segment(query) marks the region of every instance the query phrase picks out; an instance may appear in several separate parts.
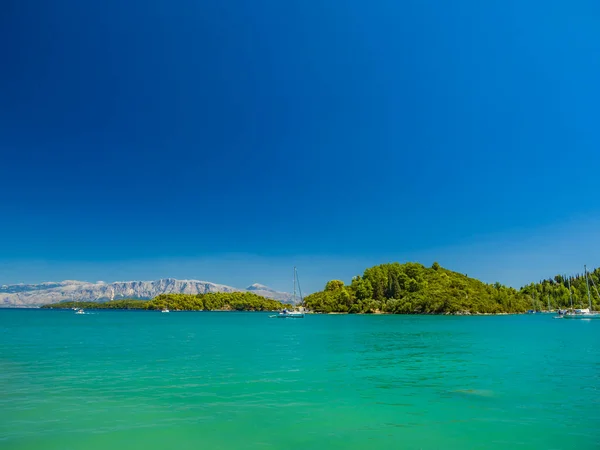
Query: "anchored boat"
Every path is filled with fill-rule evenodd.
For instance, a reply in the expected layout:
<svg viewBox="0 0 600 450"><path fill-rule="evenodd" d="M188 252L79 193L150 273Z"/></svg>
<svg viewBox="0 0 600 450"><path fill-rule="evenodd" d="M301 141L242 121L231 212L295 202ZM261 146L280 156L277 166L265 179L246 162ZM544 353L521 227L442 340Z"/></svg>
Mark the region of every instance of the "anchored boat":
<svg viewBox="0 0 600 450"><path fill-rule="evenodd" d="M75 301L75 305L77 306L73 307L73 309L75 312L75 314L85 314L83 308L78 307L78 301ZM73 295L71 295L71 302L73 302Z"/></svg>
<svg viewBox="0 0 600 450"><path fill-rule="evenodd" d="M584 267L586 282L586 287L588 299L589 307L584 309L585 308L577 309L572 309L564 313L562 317L566 319L600 319L600 313L592 311L592 305L590 292L589 285L589 281L587 272L587 268L585 265Z"/></svg>
<svg viewBox="0 0 600 450"><path fill-rule="evenodd" d="M275 316L273 317L282 318L302 318L304 317L304 313L299 311L289 311L286 309L284 309Z"/></svg>
<svg viewBox="0 0 600 450"><path fill-rule="evenodd" d="M285 308L276 315L269 316L276 318L304 318L304 312L300 311L293 310L289 310ZM301 305L303 301L300 285L297 274L297 270L294 266L294 283L293 300L294 306L296 303L296 285L298 286L298 290L300 295Z"/></svg>

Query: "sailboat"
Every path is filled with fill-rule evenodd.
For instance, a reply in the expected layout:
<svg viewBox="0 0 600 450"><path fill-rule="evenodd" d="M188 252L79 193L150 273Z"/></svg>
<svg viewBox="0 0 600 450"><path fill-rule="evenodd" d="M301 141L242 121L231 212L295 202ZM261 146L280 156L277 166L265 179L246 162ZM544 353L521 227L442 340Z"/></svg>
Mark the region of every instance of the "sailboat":
<svg viewBox="0 0 600 450"><path fill-rule="evenodd" d="M549 314L553 313L553 310L551 308L550 295L548 292L547 297L547 309L546 311L542 311L543 314Z"/></svg>
<svg viewBox="0 0 600 450"><path fill-rule="evenodd" d="M527 311L528 314L534 314L541 313L541 311L537 311L536 308L536 304L535 293L533 293L532 296L532 303L533 309Z"/></svg>
<svg viewBox="0 0 600 450"><path fill-rule="evenodd" d="M285 308L276 315L272 316L278 318L304 318L304 313L300 311L292 310L291 311ZM293 300L294 306L296 303L296 285L298 285L298 289L300 294L301 304L303 300L299 282L298 280L297 271L296 267L294 267L294 283Z"/></svg>
<svg viewBox="0 0 600 450"><path fill-rule="evenodd" d="M73 309L75 310L75 314L85 314L84 310L83 309L76 306L75 306ZM78 302L78 301L75 301L75 303L77 306ZM71 295L72 300L73 302L73 295Z"/></svg>
<svg viewBox="0 0 600 450"><path fill-rule="evenodd" d="M572 311L573 309L573 302L572 291L571 287L570 278L567 278L568 287L569 291L570 305ZM558 315L556 318L563 318L565 314L569 312L570 310L568 309L560 309L560 307L557 311Z"/></svg>
<svg viewBox="0 0 600 450"><path fill-rule="evenodd" d="M573 309L567 312L563 315L563 318L574 319L600 319L600 312L592 312L592 305L590 292L589 285L589 281L587 272L587 268L585 265L584 267L586 282L586 286L588 301L589 305L588 308L577 309Z"/></svg>

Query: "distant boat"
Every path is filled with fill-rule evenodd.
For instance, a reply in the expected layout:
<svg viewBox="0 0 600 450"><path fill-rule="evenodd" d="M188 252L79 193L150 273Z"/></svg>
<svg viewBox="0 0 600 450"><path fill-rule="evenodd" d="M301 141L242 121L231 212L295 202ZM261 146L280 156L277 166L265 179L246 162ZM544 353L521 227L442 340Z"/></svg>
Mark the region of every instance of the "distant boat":
<svg viewBox="0 0 600 450"><path fill-rule="evenodd" d="M550 296L550 295L548 292L547 297L548 306L547 304L547 310L542 312L544 314L551 314L555 312L551 309Z"/></svg>
<svg viewBox="0 0 600 450"><path fill-rule="evenodd" d="M168 313L170 312L168 308L167 309L166 307L162 309L161 312L162 313Z"/></svg>
<svg viewBox="0 0 600 450"><path fill-rule="evenodd" d="M567 311L563 316L564 318L573 319L600 319L600 313L591 311L588 307L584 309L576 309L571 311Z"/></svg>
<svg viewBox="0 0 600 450"><path fill-rule="evenodd" d="M587 267L585 265L584 267L586 282L586 287L588 299L589 307L584 309L573 309L564 313L561 317L568 319L600 319L600 313L592 311L592 305L587 271Z"/></svg>
<svg viewBox="0 0 600 450"><path fill-rule="evenodd" d="M300 311L292 310L291 311L285 308L277 314L269 317L282 318L304 318L304 313ZM296 303L296 285L298 285L298 289L300 294L301 303L303 303L303 300L299 282L298 280L297 271L296 267L294 267L294 281L293 300L294 306Z"/></svg>
<svg viewBox="0 0 600 450"><path fill-rule="evenodd" d="M304 318L304 313L303 313L299 311L290 311L286 309L283 309L282 311L278 313L275 317L280 318Z"/></svg>
<svg viewBox="0 0 600 450"><path fill-rule="evenodd" d="M75 310L75 314L85 314L85 313L83 309L84 308L80 308L77 306L78 302L79 301L75 301L75 305L76 305L73 309ZM71 295L72 303L73 301L73 295Z"/></svg>
<svg viewBox="0 0 600 450"><path fill-rule="evenodd" d="M541 313L541 310L539 311L536 310L536 304L535 293L533 293L532 296L532 303L533 309L528 310L527 313L528 314L537 314Z"/></svg>

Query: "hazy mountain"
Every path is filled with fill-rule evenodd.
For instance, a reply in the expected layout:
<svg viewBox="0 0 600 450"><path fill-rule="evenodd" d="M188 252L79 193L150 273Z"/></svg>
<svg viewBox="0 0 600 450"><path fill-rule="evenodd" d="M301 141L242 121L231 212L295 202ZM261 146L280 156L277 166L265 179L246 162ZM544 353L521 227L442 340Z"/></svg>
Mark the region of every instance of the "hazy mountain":
<svg viewBox="0 0 600 450"><path fill-rule="evenodd" d="M33 284L4 285L0 286L0 307L32 307L69 300L106 302L112 300L127 298L142 299L150 299L160 294L171 293L200 294L214 292L226 292L245 291L234 287L196 280L180 280L169 278L153 281L134 281L109 283L99 282L95 283L71 280ZM270 298L285 302L291 302L292 294L276 291L266 286L254 283L245 290Z"/></svg>
<svg viewBox="0 0 600 450"><path fill-rule="evenodd" d="M247 287L246 291L252 292L256 294L267 298L271 298L277 300L287 303L294 303L293 295L289 293L285 292L280 292L273 290L273 289L261 284L256 283ZM296 298L296 303L300 303L300 299L298 295Z"/></svg>
<svg viewBox="0 0 600 450"><path fill-rule="evenodd" d="M276 292L276 291L264 285L257 283L251 285L246 288L247 291L265 291Z"/></svg>

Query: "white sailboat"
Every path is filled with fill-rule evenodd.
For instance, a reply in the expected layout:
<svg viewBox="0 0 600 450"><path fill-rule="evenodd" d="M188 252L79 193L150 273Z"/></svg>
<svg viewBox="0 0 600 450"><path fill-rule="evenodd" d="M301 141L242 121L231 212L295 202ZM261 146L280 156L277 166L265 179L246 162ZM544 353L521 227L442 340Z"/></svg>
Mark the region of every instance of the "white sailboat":
<svg viewBox="0 0 600 450"><path fill-rule="evenodd" d="M75 314L85 314L84 310L83 309L76 306L75 306L73 309L75 310ZM78 302L78 301L75 301L75 303L77 306ZM73 302L73 295L71 295L72 300Z"/></svg>
<svg viewBox="0 0 600 450"><path fill-rule="evenodd" d="M550 314L554 312L552 309L550 299L550 295L548 292L547 297L547 309L546 311L542 311L543 314Z"/></svg>
<svg viewBox="0 0 600 450"><path fill-rule="evenodd" d="M276 315L271 317L284 318L304 318L304 313L300 311L293 310L289 310L286 308L280 312ZM294 306L296 303L296 285L298 285L298 289L300 294L301 304L303 300L299 282L298 280L297 271L296 267L294 267L294 283L293 300Z"/></svg>
<svg viewBox="0 0 600 450"><path fill-rule="evenodd" d="M541 313L541 310L539 311L536 310L536 302L535 293L536 292L532 293L532 305L533 309L527 311L528 314L534 314Z"/></svg>
<svg viewBox="0 0 600 450"><path fill-rule="evenodd" d="M562 318L571 319L600 319L600 313L592 311L592 305L590 292L589 285L589 281L587 272L587 268L585 265L584 267L586 282L586 287L588 299L588 308L572 309L564 314Z"/></svg>

